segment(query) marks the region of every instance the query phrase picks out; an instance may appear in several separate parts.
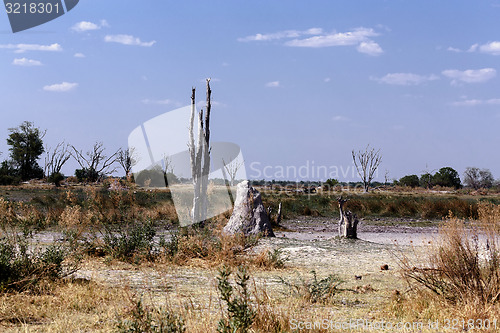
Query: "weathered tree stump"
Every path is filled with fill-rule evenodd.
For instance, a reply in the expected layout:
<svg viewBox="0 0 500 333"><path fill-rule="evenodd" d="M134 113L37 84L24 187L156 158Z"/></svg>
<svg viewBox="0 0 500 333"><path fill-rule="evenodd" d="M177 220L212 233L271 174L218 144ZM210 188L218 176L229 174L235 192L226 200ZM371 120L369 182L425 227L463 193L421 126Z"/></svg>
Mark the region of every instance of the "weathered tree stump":
<svg viewBox="0 0 500 333"><path fill-rule="evenodd" d="M340 196L337 200L339 205L340 219L338 224L339 232L339 236L342 237L352 239L357 239L357 230L358 220L355 214L350 211L345 211L344 206L348 199L344 199Z"/></svg>

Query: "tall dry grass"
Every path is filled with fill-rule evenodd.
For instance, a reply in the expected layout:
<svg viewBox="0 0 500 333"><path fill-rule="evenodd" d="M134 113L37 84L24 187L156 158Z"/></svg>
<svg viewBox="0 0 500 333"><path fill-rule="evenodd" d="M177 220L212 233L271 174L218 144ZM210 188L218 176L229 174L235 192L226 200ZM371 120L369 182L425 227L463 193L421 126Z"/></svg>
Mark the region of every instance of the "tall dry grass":
<svg viewBox="0 0 500 333"><path fill-rule="evenodd" d="M424 264L416 264L407 256L403 256L401 260L403 276L412 290L408 293L392 301L392 312L401 314L402 309L417 316L425 314L430 317L438 317L452 314L465 320L474 319L488 319L493 320L500 312L500 206L491 204L480 204L478 208L479 219L468 223L450 215L441 228L439 241L428 249Z"/></svg>

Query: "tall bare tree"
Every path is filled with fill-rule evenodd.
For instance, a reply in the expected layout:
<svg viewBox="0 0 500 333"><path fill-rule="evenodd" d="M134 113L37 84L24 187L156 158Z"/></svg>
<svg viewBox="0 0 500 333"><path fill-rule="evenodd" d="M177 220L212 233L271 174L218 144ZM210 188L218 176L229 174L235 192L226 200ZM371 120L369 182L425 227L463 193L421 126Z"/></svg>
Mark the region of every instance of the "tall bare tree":
<svg viewBox="0 0 500 333"><path fill-rule="evenodd" d="M222 160L224 168L228 175L230 179L230 186L234 186L234 181L235 181L238 170L243 166L243 162L239 161L235 159L229 163L226 163L223 158Z"/></svg>
<svg viewBox="0 0 500 333"><path fill-rule="evenodd" d="M203 108L198 115L198 141L195 145L194 127L195 115L195 87L192 88L191 103L191 113L189 131L189 139L188 148L189 146L192 179L194 190L192 217L193 223L203 222L206 218L208 207L207 186L208 188L208 177L210 169L210 123L211 101L211 96L210 79L206 79L206 111L204 116Z"/></svg>
<svg viewBox="0 0 500 333"><path fill-rule="evenodd" d="M52 175L60 172L63 166L71 157L70 145L60 141L54 149L48 148L50 147L45 148L46 155L44 160L45 164L45 174L47 178Z"/></svg>
<svg viewBox="0 0 500 333"><path fill-rule="evenodd" d="M127 178L130 174L133 166L138 162L135 153L135 149L132 147L125 149L119 149L119 150L116 157L117 162L120 164L123 169Z"/></svg>
<svg viewBox="0 0 500 333"><path fill-rule="evenodd" d="M113 166L117 160L118 150L108 157L105 152L105 148L102 142L96 142L93 146L91 150L86 152L85 154L81 151L77 150L74 146L71 146L72 149L71 154L81 167L88 175L89 181L97 181L101 179L105 176L112 174L116 171L116 167Z"/></svg>
<svg viewBox="0 0 500 333"><path fill-rule="evenodd" d="M376 150L368 145L367 146L364 151L361 150L357 152L352 151L352 157L357 171L363 183L365 193L368 192L376 171L382 161L380 150Z"/></svg>

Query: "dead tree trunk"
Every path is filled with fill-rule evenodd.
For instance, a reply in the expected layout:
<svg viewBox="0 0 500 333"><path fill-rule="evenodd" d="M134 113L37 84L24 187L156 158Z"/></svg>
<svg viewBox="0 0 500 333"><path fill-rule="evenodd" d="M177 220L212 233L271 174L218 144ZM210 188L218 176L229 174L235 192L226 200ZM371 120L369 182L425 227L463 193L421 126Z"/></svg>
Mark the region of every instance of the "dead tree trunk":
<svg viewBox="0 0 500 333"><path fill-rule="evenodd" d="M210 147L209 143L210 137L210 130L209 126L211 106L211 98L210 79L207 79L207 102L205 118L203 120L203 109L198 113L198 131L197 144L195 144L194 128L195 110L195 88L192 88L191 103L191 113L189 131L189 146L191 170L194 193L193 199L192 218L193 224L202 222L206 219L208 207L207 189L208 185L208 178L210 170Z"/></svg>
<svg viewBox="0 0 500 333"><path fill-rule="evenodd" d="M339 236L342 237L352 239L357 239L357 230L358 220L355 214L350 211L345 211L344 205L348 200L341 197L337 199L339 205L340 219L338 224L339 232Z"/></svg>

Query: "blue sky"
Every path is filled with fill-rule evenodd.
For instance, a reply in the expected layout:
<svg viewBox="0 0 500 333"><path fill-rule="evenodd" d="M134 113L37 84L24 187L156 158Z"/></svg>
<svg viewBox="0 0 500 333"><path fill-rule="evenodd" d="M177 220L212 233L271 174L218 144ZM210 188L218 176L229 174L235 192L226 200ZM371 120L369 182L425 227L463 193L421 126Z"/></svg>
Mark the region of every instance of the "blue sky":
<svg viewBox="0 0 500 333"><path fill-rule="evenodd" d="M312 165L345 170L352 166L351 151L369 145L381 149L383 159L378 180L388 170L390 179L451 165L462 175L467 165L488 168L500 179L499 132L500 112L500 1L171 1L82 0L73 10L53 21L26 31L12 34L5 11L0 12L0 107L2 114L0 125L0 160L8 157L7 130L27 120L48 131L44 141L51 147L64 140L83 150L89 149L95 141L103 141L110 151L126 146L128 134L140 124L163 113L189 104L192 85L198 88L198 101L204 100L204 78L211 76L214 102L212 113L212 137L214 141L231 141L241 146L250 178L262 178L264 166L272 179L279 167ZM69 176L77 165L72 161L63 171ZM350 174L336 177L342 180L353 180Z"/></svg>

